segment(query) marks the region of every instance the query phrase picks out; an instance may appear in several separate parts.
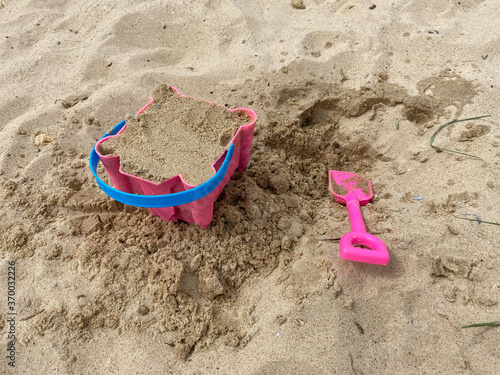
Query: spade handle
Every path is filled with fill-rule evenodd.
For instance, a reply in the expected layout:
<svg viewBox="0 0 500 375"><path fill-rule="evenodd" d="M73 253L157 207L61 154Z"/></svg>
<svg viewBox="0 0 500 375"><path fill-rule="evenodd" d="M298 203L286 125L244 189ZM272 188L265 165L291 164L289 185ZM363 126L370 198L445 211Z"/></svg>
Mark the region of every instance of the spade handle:
<svg viewBox="0 0 500 375"><path fill-rule="evenodd" d="M351 232L366 232L366 229L361 212L359 199L357 198L356 194L348 194L345 198L345 203L348 209L349 216L351 225Z"/></svg>

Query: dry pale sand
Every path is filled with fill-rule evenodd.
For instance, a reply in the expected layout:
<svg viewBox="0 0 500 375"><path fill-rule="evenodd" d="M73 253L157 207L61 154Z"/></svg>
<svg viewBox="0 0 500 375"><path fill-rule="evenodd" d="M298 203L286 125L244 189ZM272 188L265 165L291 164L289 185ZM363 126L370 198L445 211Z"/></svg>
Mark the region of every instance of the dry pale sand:
<svg viewBox="0 0 500 375"><path fill-rule="evenodd" d="M499 226L459 219L480 217L484 221L499 222L500 90L500 4L495 0L429 1L421 0L368 2L357 0L304 0L305 10L292 7L291 0L122 1L1 0L0 5L0 138L0 229L0 305L0 374L500 374L499 327L460 329L465 324L500 320ZM95 141L115 124L147 103L150 91L160 84L172 85L184 94L234 108L251 107L258 116L251 160L245 172L230 182L215 207L214 221L207 230L181 223L166 223L150 216L147 210L127 207L110 199L96 186L86 161ZM317 239L340 237L350 229L346 208L336 203L328 190L327 172L330 168L364 173L372 181L376 197L363 211L365 222L387 245L392 259L387 267L350 262L339 258L338 243ZM16 368L8 366L7 278L9 261L16 261ZM447 152L438 153L428 145L432 134L446 121L488 114L492 117L449 126L438 135L435 145L476 155L481 160Z"/></svg>

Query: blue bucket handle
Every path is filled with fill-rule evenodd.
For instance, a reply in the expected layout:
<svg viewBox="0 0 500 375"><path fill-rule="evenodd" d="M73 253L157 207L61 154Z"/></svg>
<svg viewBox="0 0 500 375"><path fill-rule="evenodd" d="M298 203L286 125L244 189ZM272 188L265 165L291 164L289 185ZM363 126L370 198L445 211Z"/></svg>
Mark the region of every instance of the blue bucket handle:
<svg viewBox="0 0 500 375"><path fill-rule="evenodd" d="M90 154L89 163L91 171L94 176L99 187L110 197L122 203L133 206L150 208L169 207L190 203L204 197L213 191L223 180L229 168L234 152L234 144L230 143L223 164L213 177L200 185L188 190L176 193L161 195L140 195L123 192L110 186L97 176L97 168L100 158L96 151L94 146ZM125 124L125 119L113 128L110 132L105 134L101 139L110 135L115 135Z"/></svg>

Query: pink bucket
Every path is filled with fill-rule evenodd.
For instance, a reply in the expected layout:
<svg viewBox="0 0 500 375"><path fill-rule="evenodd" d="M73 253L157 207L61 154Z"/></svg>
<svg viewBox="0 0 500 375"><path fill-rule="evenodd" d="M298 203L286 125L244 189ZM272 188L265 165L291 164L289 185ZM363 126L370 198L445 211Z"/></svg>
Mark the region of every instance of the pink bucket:
<svg viewBox="0 0 500 375"><path fill-rule="evenodd" d="M230 161L227 171L222 180L212 191L189 203L166 207L147 207L153 216L159 216L162 220L176 222L180 219L190 224L196 222L201 228L207 228L213 219L214 204L224 188L236 170L243 171L249 162L254 130L257 116L252 110L244 108L239 108L228 111L244 111L250 119L250 123L239 127L231 141L234 146L234 152ZM121 167L119 156L106 156L99 153L99 145L110 139L118 136L127 129L126 124L114 135L105 136L98 141L94 149L104 166L115 188L122 192L133 194L151 196L159 196L180 193L197 187L184 181L181 173L169 178L158 184L150 181L124 172ZM226 158L227 150L211 165L215 175L221 167ZM153 102L153 98L149 103L137 113L143 113ZM179 96L197 100L191 97L179 94L177 89L171 87Z"/></svg>

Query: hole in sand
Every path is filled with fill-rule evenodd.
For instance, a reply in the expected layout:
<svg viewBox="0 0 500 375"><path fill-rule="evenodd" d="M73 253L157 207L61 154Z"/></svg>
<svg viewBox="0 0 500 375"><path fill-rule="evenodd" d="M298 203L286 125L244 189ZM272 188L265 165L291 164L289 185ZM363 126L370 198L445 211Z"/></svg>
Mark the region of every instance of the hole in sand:
<svg viewBox="0 0 500 375"><path fill-rule="evenodd" d="M429 121L434 117L434 113L429 109L420 107L415 107L406 111L405 115L408 120L419 125L423 124Z"/></svg>

